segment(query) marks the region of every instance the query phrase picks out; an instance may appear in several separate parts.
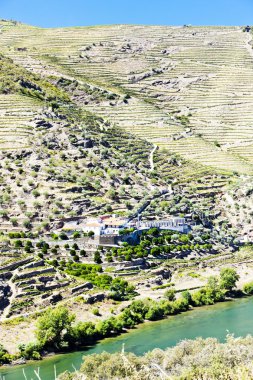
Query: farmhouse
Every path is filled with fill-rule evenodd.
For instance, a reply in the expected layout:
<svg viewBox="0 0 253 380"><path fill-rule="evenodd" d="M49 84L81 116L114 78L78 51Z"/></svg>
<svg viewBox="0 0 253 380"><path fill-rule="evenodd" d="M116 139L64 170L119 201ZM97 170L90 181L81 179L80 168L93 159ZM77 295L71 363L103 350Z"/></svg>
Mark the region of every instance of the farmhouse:
<svg viewBox="0 0 253 380"><path fill-rule="evenodd" d="M121 229L125 228L127 225L128 220L123 218L116 217L115 215L107 215L96 218L91 218L87 219L83 226L83 230L84 232L88 232L92 231L96 235L103 235L105 234L118 235L120 230Z"/></svg>

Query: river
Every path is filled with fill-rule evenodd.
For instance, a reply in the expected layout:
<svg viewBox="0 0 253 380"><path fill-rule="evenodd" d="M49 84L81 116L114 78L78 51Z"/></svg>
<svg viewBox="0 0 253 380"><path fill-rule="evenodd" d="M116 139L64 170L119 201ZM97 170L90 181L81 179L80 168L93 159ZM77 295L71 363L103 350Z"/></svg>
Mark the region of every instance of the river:
<svg viewBox="0 0 253 380"><path fill-rule="evenodd" d="M23 369L24 368L28 380L35 379L34 370L40 367L40 373L42 380L54 380L54 365L58 374L67 370L73 371L73 368L79 368L84 355L106 351L111 352L121 351L123 342L125 345L125 351L130 351L140 355L157 347L162 349L175 345L180 341L184 339L193 339L200 336L205 337L215 337L223 342L228 332L232 333L236 336L245 336L248 334L253 334L253 297L222 303L210 306L199 308L161 321L145 323L127 333L115 338L109 338L102 341L86 350L79 351L63 355L58 355L41 361L17 367L1 368L0 373L4 380L24 380Z"/></svg>

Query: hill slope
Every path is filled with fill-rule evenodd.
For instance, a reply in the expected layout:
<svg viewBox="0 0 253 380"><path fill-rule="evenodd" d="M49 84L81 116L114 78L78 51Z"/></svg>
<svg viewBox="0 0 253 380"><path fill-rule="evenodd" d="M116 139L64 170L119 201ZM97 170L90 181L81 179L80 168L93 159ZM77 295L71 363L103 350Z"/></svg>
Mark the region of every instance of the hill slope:
<svg viewBox="0 0 253 380"><path fill-rule="evenodd" d="M46 76L51 75L65 75L115 93L115 98L101 99L99 104L91 98L79 97L79 103L84 108L109 119L126 130L158 145L179 153L184 157L206 165L247 174L252 173L253 117L252 110L253 78L253 64L252 35L237 27L181 27L135 26L121 25L102 27L91 27L56 29L44 29L6 22L2 22L0 46L3 52L28 69ZM127 94L132 96L128 100L124 98Z"/></svg>
<svg viewBox="0 0 253 380"><path fill-rule="evenodd" d="M42 29L2 20L0 26L0 213L0 280L8 280L8 289L0 284L0 307L5 310L1 318L43 308L43 291L50 295L54 289L63 288L63 296L72 298L71 287L76 285L76 279L64 277L56 267L62 259L72 260L71 252L76 261L93 261L94 243L89 257L83 258L61 241L55 244L53 231L59 232L69 222L83 220L88 216L110 213L132 216L144 205L148 205L143 217L149 219L188 215L190 222L197 225L194 239L203 244L201 234L212 243L213 251L203 253L199 244L200 255L227 250L232 251L237 245L235 239L241 234L249 238L252 233L252 146L253 142L252 119L252 72L251 35L238 28L183 28L128 26L113 26L88 28ZM40 283L42 272L51 280L47 288ZM184 246L186 254L196 247ZM18 279L36 276L31 281L26 279L24 283ZM41 244L40 239L45 239L48 246ZM82 240L78 249L87 243Z"/></svg>

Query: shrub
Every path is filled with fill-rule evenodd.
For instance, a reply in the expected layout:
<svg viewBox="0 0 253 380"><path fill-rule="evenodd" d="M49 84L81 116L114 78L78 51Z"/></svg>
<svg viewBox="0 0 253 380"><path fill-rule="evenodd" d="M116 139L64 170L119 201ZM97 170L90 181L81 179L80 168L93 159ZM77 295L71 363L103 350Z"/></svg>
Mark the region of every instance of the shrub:
<svg viewBox="0 0 253 380"><path fill-rule="evenodd" d="M25 228L30 229L32 225L31 226L31 221L27 219L28 220L24 220L23 225Z"/></svg>
<svg viewBox="0 0 253 380"><path fill-rule="evenodd" d="M164 313L163 308L158 305L155 304L151 306L145 315L145 319L152 320L157 320L161 319L164 315Z"/></svg>
<svg viewBox="0 0 253 380"><path fill-rule="evenodd" d="M96 328L94 323L90 322L80 322L76 324L77 325L71 327L68 332L65 336L66 341L71 345L79 346L83 346L89 344L95 340L97 336Z"/></svg>
<svg viewBox="0 0 253 380"><path fill-rule="evenodd" d="M98 308L94 308L93 310L92 308L92 312L95 316L99 316L100 314L99 309Z"/></svg>
<svg viewBox="0 0 253 380"><path fill-rule="evenodd" d="M73 234L73 239L76 239L81 237L81 232L79 231L75 231Z"/></svg>
<svg viewBox="0 0 253 380"><path fill-rule="evenodd" d="M59 236L60 239L63 240L68 240L68 236L65 234L67 233L61 232Z"/></svg>
<svg viewBox="0 0 253 380"><path fill-rule="evenodd" d="M228 291L232 291L235 286L236 286L236 282L239 280L239 276L233 268L222 268L220 274L220 284L221 288Z"/></svg>
<svg viewBox="0 0 253 380"><path fill-rule="evenodd" d="M20 352L20 356L28 360L39 360L41 359L41 355L40 353L42 349L42 347L40 344L34 343L29 343L26 345L23 344L18 346L19 352Z"/></svg>
<svg viewBox="0 0 253 380"><path fill-rule="evenodd" d="M0 344L0 365L4 364L8 364L10 361L10 357L7 350L4 348L2 344Z"/></svg>
<svg viewBox="0 0 253 380"><path fill-rule="evenodd" d="M248 295L252 295L253 293L253 282L248 282L250 283L246 283L243 287L243 291Z"/></svg>
<svg viewBox="0 0 253 380"><path fill-rule="evenodd" d="M94 253L94 262L98 264L102 263L102 261L100 253L97 251Z"/></svg>
<svg viewBox="0 0 253 380"><path fill-rule="evenodd" d="M166 290L164 294L164 297L168 299L170 301L174 301L176 299L175 294L175 289L171 288L171 289Z"/></svg>

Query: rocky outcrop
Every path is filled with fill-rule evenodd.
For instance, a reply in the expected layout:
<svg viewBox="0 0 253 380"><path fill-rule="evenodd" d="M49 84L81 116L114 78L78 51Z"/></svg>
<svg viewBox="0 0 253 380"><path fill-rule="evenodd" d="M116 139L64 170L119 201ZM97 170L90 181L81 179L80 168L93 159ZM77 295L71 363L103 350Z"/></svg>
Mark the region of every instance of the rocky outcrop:
<svg viewBox="0 0 253 380"><path fill-rule="evenodd" d="M7 284L3 282L0 282L0 310L2 310L7 306L9 302L8 297L10 290L10 286Z"/></svg>

